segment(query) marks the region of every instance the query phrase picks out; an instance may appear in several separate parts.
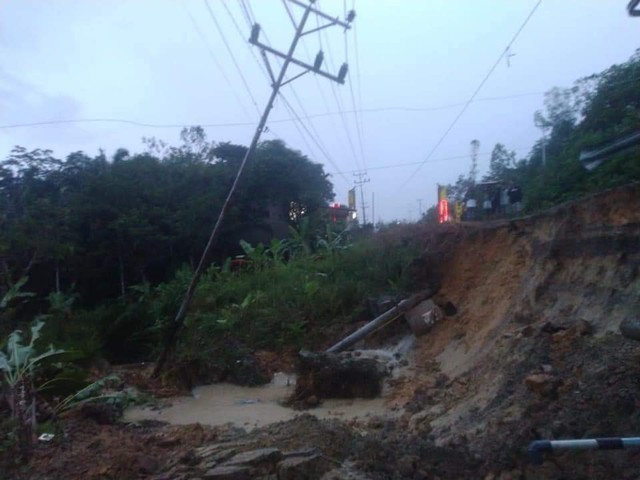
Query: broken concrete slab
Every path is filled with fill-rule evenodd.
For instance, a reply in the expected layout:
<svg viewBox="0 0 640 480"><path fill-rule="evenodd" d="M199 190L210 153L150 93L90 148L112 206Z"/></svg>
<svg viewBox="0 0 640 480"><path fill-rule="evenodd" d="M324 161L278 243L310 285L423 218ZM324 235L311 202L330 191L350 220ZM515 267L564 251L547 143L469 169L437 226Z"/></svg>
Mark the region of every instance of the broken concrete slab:
<svg viewBox="0 0 640 480"><path fill-rule="evenodd" d="M430 331L436 323L440 322L444 318L444 314L441 308L430 299L423 301L405 313L405 317L413 333L416 337L422 336Z"/></svg>
<svg viewBox="0 0 640 480"><path fill-rule="evenodd" d="M292 404L301 408L307 408L312 405L306 399L315 398L313 404L324 398L373 398L381 395L383 379L389 374L387 363L373 358L363 358L346 354L324 353L318 354L306 351L300 352L296 388L290 400Z"/></svg>

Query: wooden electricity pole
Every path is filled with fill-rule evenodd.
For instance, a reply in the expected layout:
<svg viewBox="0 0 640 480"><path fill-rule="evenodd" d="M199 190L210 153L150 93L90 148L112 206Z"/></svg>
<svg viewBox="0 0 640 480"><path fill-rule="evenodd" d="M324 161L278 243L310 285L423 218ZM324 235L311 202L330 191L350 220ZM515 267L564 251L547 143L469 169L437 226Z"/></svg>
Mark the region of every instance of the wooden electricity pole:
<svg viewBox="0 0 640 480"><path fill-rule="evenodd" d="M244 156L233 183L223 204L214 227L184 296L178 312L168 328L164 347L158 359L153 375L157 377L163 369L167 361L175 352L178 336L184 324L187 312L199 281L206 268L210 254L218 238L221 226L247 162L254 152L261 135L264 130L271 110L281 87L309 72L313 72L343 85L348 69L346 62L342 65L337 76L321 70L323 58L323 51L318 52L313 66L294 58L295 50L301 37L335 25L348 29L355 16L355 12L351 11L343 22L312 7L316 0L309 0L309 4L296 0L287 0L304 9L302 17L296 27L295 34L287 53L283 53L259 41L260 27L257 23L253 25L249 42L260 48L272 81L272 90L250 144ZM283 63L278 76L274 77L265 52L270 53L284 59ZM304 32L305 25L311 13L329 22ZM285 81L286 72L291 63L303 68L303 72Z"/></svg>

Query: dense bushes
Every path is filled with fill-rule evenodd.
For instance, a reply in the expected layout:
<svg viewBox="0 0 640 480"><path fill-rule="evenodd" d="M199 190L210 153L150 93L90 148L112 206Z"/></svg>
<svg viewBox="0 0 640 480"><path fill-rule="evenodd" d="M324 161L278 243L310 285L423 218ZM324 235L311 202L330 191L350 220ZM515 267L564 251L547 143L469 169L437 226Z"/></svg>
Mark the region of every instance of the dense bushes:
<svg viewBox="0 0 640 480"><path fill-rule="evenodd" d="M329 235L311 242L301 243L294 238L288 241L273 241L269 247L244 245L246 255L242 263L235 268L229 260L222 266L212 266L201 280L193 301L179 345L177 362L190 368L194 372L207 372L210 381L224 377L238 361L243 361L247 353L259 349L278 350L284 347L319 347L333 331L343 332L345 326L364 310L367 298L385 292L398 292L411 286L405 268L419 252L419 244L408 241L394 231L384 235L361 239L351 244L346 234L339 236ZM158 286L148 298L149 310L154 312L158 333L173 318L189 279L189 269L181 270L173 281Z"/></svg>

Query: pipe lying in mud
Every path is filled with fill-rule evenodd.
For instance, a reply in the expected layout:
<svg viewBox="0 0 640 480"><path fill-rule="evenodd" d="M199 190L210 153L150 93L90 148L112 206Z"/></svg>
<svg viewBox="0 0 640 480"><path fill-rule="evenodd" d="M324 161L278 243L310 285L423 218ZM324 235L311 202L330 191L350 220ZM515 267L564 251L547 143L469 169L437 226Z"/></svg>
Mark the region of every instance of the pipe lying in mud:
<svg viewBox="0 0 640 480"><path fill-rule="evenodd" d="M581 439L555 440L540 440L531 442L528 448L530 459L534 465L538 465L542 463L542 454L546 452L552 453L559 450L614 450L632 448L640 448L640 437L632 437L626 438L615 437L611 438Z"/></svg>
<svg viewBox="0 0 640 480"><path fill-rule="evenodd" d="M389 323L393 321L404 313L423 301L433 296L434 292L427 290L411 296L378 317L368 323L358 330L337 343L325 351L325 353L335 353L343 350L354 344L363 338Z"/></svg>

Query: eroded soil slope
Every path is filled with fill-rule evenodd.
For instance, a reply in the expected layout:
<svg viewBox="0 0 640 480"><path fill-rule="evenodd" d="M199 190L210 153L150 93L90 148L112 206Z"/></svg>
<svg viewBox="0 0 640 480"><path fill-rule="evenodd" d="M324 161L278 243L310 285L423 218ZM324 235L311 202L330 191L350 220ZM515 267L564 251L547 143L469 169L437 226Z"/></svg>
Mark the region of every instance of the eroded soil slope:
<svg viewBox="0 0 640 480"><path fill-rule="evenodd" d="M431 438L436 445L466 449L482 463L484 474L516 469L517 476L526 470L526 445L537 438L575 438L597 436L637 436L640 432L638 369L640 344L619 334L621 321L640 318L640 189L636 184L557 208L543 215L502 224L451 229L436 236L426 254L425 264L436 270L441 284L440 295L457 306L458 314L437 325L431 333L417 340L414 372L396 387L393 400L399 405L407 401L406 425L419 436ZM613 468L617 478L636 478L638 456L633 453L592 452L559 456L538 470L529 470L551 477L610 477Z"/></svg>

